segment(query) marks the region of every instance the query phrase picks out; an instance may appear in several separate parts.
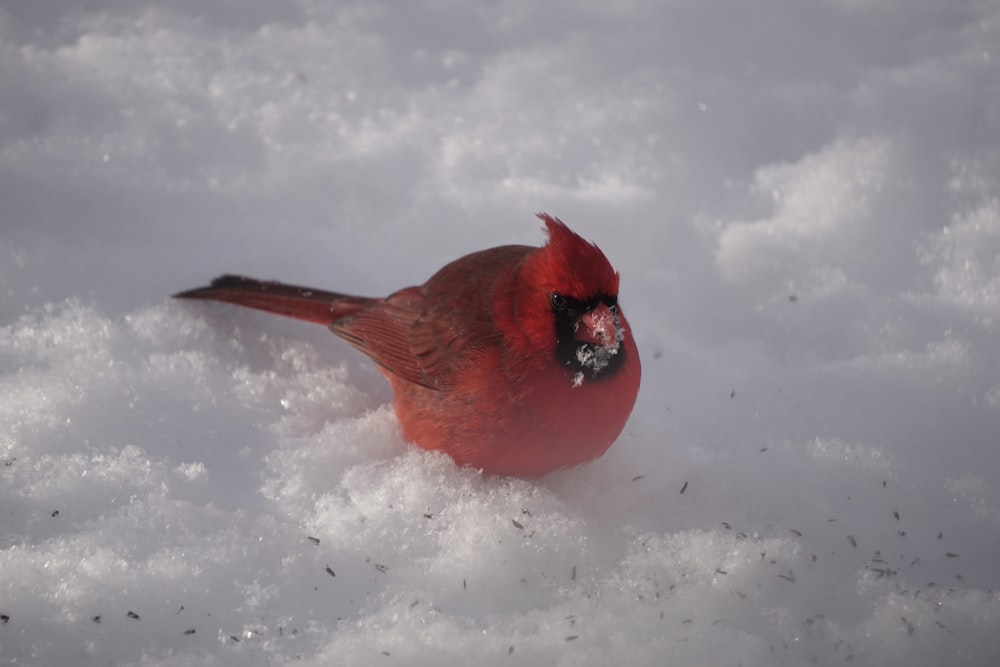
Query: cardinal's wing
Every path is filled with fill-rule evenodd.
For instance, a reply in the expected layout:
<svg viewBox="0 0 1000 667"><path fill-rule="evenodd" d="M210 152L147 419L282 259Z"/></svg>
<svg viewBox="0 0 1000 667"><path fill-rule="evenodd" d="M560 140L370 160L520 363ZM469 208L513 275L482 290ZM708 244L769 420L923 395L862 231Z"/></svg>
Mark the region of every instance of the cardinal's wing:
<svg viewBox="0 0 1000 667"><path fill-rule="evenodd" d="M454 363L461 354L459 327L453 326L454 318L444 314L428 310L428 304L420 287L411 287L399 291L385 299L376 301L355 314L332 323L330 329L390 373L410 382L435 390L447 389L451 386L455 368Z"/></svg>

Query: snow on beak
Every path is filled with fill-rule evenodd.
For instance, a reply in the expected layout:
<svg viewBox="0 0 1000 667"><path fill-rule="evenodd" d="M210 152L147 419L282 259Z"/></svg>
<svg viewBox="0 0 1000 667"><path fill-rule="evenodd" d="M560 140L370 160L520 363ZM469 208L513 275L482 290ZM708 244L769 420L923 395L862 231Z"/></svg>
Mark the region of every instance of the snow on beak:
<svg viewBox="0 0 1000 667"><path fill-rule="evenodd" d="M575 338L577 341L605 347L617 347L624 337L624 333L617 313L617 309L602 302L580 316Z"/></svg>

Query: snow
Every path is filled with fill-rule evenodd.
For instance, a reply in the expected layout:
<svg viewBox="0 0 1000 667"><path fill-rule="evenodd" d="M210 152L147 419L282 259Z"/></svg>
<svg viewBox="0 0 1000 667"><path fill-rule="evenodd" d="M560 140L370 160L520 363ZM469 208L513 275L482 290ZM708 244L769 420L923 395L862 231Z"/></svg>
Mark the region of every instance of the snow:
<svg viewBox="0 0 1000 667"><path fill-rule="evenodd" d="M493 3L283 0L123 1L0 3L0 664L49 665L802 665L985 665L1000 662L1000 72L1000 3L891 0ZM385 383L367 361L321 328L220 305L173 302L167 296L229 272L363 294L382 294L418 282L460 254L503 243L542 243L536 211L548 211L599 245L622 275L621 303L643 354L643 384L635 411L619 442L596 462L533 481L486 477L404 444Z"/></svg>

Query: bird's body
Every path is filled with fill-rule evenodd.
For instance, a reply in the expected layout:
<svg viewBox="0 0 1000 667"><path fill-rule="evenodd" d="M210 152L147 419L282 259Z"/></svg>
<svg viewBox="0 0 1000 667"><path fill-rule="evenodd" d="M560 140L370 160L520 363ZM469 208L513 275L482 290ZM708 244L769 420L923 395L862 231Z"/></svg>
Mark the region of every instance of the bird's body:
<svg viewBox="0 0 1000 667"><path fill-rule="evenodd" d="M422 285L403 289L381 300L225 275L208 286L175 296L222 301L323 324L375 361L393 387L395 410L406 440L426 449L446 452L460 465L470 465L489 473L536 477L601 456L618 437L635 402L641 374L638 350L617 304L618 276L597 247L583 240L556 219L543 215L551 240L541 248L511 245L475 252L449 263Z"/></svg>

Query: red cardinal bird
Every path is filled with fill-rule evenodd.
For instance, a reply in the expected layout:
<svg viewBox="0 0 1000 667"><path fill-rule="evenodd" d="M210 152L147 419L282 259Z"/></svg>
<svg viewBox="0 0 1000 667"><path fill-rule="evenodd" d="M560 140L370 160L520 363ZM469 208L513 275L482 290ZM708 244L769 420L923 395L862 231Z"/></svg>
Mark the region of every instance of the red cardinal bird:
<svg viewBox="0 0 1000 667"><path fill-rule="evenodd" d="M558 219L541 213L550 241L540 248L510 244L473 253L447 264L423 285L405 288L385 298L367 298L229 275L218 278L208 286L174 295L179 298L221 301L322 324L376 362L395 390L394 405L405 439L423 448L448 453L457 464L475 467L485 472L533 478L601 456L618 437L633 407L640 383L641 367L636 344L617 302L619 277L599 248L576 234Z"/></svg>

